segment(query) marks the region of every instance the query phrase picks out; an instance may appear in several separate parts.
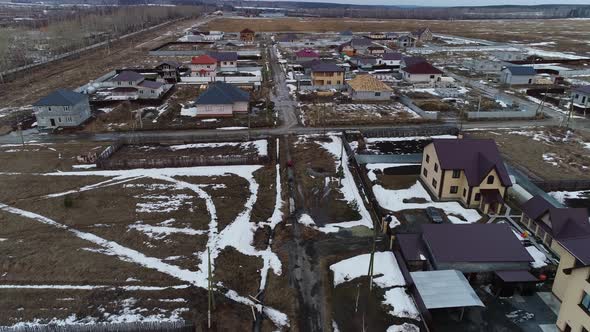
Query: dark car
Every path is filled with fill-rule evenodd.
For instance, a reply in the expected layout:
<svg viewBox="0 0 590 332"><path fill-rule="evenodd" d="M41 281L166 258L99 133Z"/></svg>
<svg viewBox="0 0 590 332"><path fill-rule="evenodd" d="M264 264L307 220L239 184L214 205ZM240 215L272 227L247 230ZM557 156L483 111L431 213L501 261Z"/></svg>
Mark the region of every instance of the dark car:
<svg viewBox="0 0 590 332"><path fill-rule="evenodd" d="M442 215L439 210L433 207L428 207L426 210L427 213L432 222L439 224L444 222L444 219Z"/></svg>

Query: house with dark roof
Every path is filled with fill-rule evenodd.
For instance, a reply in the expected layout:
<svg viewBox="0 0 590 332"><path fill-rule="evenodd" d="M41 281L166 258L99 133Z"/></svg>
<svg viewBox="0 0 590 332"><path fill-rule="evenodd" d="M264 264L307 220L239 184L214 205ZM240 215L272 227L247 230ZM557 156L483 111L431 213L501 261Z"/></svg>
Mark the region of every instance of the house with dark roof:
<svg viewBox="0 0 590 332"><path fill-rule="evenodd" d="M484 213L499 213L504 203L504 199L507 190L512 184L503 160L494 140L488 139L436 139L424 148L420 179L431 194L438 200L457 201L469 208L478 208Z"/></svg>
<svg viewBox="0 0 590 332"><path fill-rule="evenodd" d="M42 129L64 127L73 127L78 126L85 122L91 115L88 95L83 94L64 89L59 89L42 98L33 104L33 109L36 119L38 128Z"/></svg>
<svg viewBox="0 0 590 332"><path fill-rule="evenodd" d="M378 64L388 66L386 67L391 67L395 69L399 69L401 65L401 62L403 57L401 53L385 53L381 55L381 56L378 60Z"/></svg>
<svg viewBox="0 0 590 332"><path fill-rule="evenodd" d="M237 64L238 56L237 52L209 52L209 56L217 60L217 70L223 72L228 71L233 72L237 71Z"/></svg>
<svg viewBox="0 0 590 332"><path fill-rule="evenodd" d="M163 61L155 67L158 72L160 78L165 82L171 83L173 84L180 81L180 72L182 65L181 63L174 61Z"/></svg>
<svg viewBox="0 0 590 332"><path fill-rule="evenodd" d="M347 42L340 45L339 44L338 51L341 53L350 57L355 55L356 53L356 49L352 46L351 42Z"/></svg>
<svg viewBox="0 0 590 332"><path fill-rule="evenodd" d="M315 60L319 60L320 58L320 54L315 51L311 49L303 49L296 52L295 51L296 62L301 63L310 61Z"/></svg>
<svg viewBox="0 0 590 332"><path fill-rule="evenodd" d="M410 83L428 83L433 85L440 80L444 73L439 69L427 62L420 62L404 67L402 66L401 70L403 79Z"/></svg>
<svg viewBox="0 0 590 332"><path fill-rule="evenodd" d="M533 197L521 206L522 214L521 223L532 233L551 249L559 258L559 262L552 288L552 292L561 302L557 323L558 328L562 331L581 331L590 329L590 283L588 282L590 274L590 222L587 208L566 208L554 205L539 195Z"/></svg>
<svg viewBox="0 0 590 332"><path fill-rule="evenodd" d="M590 107L590 85L586 85L582 86L578 86L573 88L571 94L572 99L573 97L573 102L575 106L582 109L586 109Z"/></svg>
<svg viewBox="0 0 590 332"><path fill-rule="evenodd" d="M324 62L320 61L311 66L311 77L312 85L313 89L318 90L341 90L345 88L345 81L344 77L345 73L345 69L342 67L330 62Z"/></svg>
<svg viewBox="0 0 590 332"><path fill-rule="evenodd" d="M412 32L411 34L416 40L420 42L424 42L433 40L433 36L432 32L429 27L422 27Z"/></svg>
<svg viewBox="0 0 590 332"><path fill-rule="evenodd" d="M250 94L233 85L223 82L215 82L210 84L204 92L198 96L194 103L197 117L230 117L237 113L247 113L249 109Z"/></svg>
<svg viewBox="0 0 590 332"><path fill-rule="evenodd" d="M376 56L380 56L384 54L385 52L385 48L381 46L375 45L371 46L370 45L367 49L368 54Z"/></svg>
<svg viewBox="0 0 590 332"><path fill-rule="evenodd" d="M149 99L159 99L173 86L170 84L165 84L162 82L148 80L141 74L131 70L123 70L108 80L107 84L111 86L111 96L107 99L116 100L126 100Z"/></svg>
<svg viewBox="0 0 590 332"><path fill-rule="evenodd" d="M353 38L350 42L350 44L355 51L355 53L366 53L368 52L368 48L373 45L373 43L370 39L364 38Z"/></svg>
<svg viewBox="0 0 590 332"><path fill-rule="evenodd" d="M349 63L350 63L356 66L356 67L368 70L377 65L378 61L378 58L374 56L361 54L357 54L359 55L352 56L349 61Z"/></svg>
<svg viewBox="0 0 590 332"><path fill-rule="evenodd" d="M530 263L535 261L507 224L477 224L421 224L421 233L397 234L397 241L405 261L412 262L411 266L418 267L428 270L456 270L466 273L491 274L498 271L527 271L531 268ZM421 261L421 264L414 264Z"/></svg>
<svg viewBox="0 0 590 332"><path fill-rule="evenodd" d="M531 66L509 66L501 70L500 83L508 85L526 85L535 83L536 70Z"/></svg>
<svg viewBox="0 0 590 332"><path fill-rule="evenodd" d="M254 42L255 36L255 32L252 30L248 28L246 28L241 31L240 32L240 39L241 41L246 43L250 43Z"/></svg>

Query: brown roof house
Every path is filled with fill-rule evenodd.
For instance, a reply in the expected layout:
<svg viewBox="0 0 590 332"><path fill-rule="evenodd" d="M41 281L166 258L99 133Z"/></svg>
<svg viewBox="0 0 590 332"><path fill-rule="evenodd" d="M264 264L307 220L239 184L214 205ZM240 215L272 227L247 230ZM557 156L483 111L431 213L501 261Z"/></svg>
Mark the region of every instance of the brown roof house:
<svg viewBox="0 0 590 332"><path fill-rule="evenodd" d="M252 30L248 28L246 28L241 31L240 32L240 40L246 43L250 43L254 42L255 36L255 32Z"/></svg>
<svg viewBox="0 0 590 332"><path fill-rule="evenodd" d="M443 72L429 63L427 62L421 62L403 67L403 65L401 70L403 75L403 79L408 82L413 83L429 83L433 85L438 81L439 81L443 74Z"/></svg>
<svg viewBox="0 0 590 332"><path fill-rule="evenodd" d="M504 199L507 190L512 184L504 164L494 140L488 139L436 139L424 148L420 179L433 196L439 200L449 200L458 201L467 207L478 208L484 213L499 213L504 203Z"/></svg>
<svg viewBox="0 0 590 332"><path fill-rule="evenodd" d="M587 208L571 208L555 207L541 196L535 196L522 205L523 216L521 220L524 225L556 253L560 259L552 289L553 294L562 302L558 316L557 325L561 331L590 331L590 223Z"/></svg>
<svg viewBox="0 0 590 332"><path fill-rule="evenodd" d="M389 101L393 95L393 89L373 76L368 74L362 74L357 76L353 79L346 82L348 87L348 92L352 99L356 101Z"/></svg>

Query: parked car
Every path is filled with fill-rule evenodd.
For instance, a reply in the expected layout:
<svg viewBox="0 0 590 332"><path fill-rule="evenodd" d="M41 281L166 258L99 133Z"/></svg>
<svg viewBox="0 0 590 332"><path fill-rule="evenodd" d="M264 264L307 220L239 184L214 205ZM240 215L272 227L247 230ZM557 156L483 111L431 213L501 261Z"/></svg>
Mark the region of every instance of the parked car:
<svg viewBox="0 0 590 332"><path fill-rule="evenodd" d="M439 210L433 207L428 207L426 210L427 213L429 217L433 223L439 224L444 222L444 219L442 215Z"/></svg>

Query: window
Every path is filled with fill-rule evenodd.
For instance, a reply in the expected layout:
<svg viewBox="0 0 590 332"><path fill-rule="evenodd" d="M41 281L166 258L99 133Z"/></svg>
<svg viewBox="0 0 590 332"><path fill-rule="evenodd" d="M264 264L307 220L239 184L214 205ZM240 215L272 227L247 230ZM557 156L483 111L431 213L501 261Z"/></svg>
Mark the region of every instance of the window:
<svg viewBox="0 0 590 332"><path fill-rule="evenodd" d="M338 85L342 83L341 82L339 79L337 82Z"/></svg>
<svg viewBox="0 0 590 332"><path fill-rule="evenodd" d="M331 85L332 83L332 81L330 80L326 82L328 83L326 84Z"/></svg>
<svg viewBox="0 0 590 332"><path fill-rule="evenodd" d="M493 184L495 179L494 176L490 176L492 175L488 176L487 180L487 184Z"/></svg>
<svg viewBox="0 0 590 332"><path fill-rule="evenodd" d="M58 123L59 121L61 124L62 120L60 116L58 119Z"/></svg>
<svg viewBox="0 0 590 332"><path fill-rule="evenodd" d="M64 106L64 110L67 110L65 111L69 110L69 106Z"/></svg>
<svg viewBox="0 0 590 332"><path fill-rule="evenodd" d="M435 77L435 75L430 75L430 79L434 79Z"/></svg>
<svg viewBox="0 0 590 332"><path fill-rule="evenodd" d="M584 292L580 305L580 306L585 312L590 314L590 296L588 293Z"/></svg>
<svg viewBox="0 0 590 332"><path fill-rule="evenodd" d="M375 96L377 97L381 96L381 93L379 92L375 92Z"/></svg>
<svg viewBox="0 0 590 332"><path fill-rule="evenodd" d="M458 186L451 186L450 189L450 193L453 194L457 194L458 192Z"/></svg>
<svg viewBox="0 0 590 332"><path fill-rule="evenodd" d="M425 167L423 170L423 174L426 178L428 174L428 172L426 168Z"/></svg>
<svg viewBox="0 0 590 332"><path fill-rule="evenodd" d="M118 81L117 84L118 85L120 86L122 83L123 82Z"/></svg>
<svg viewBox="0 0 590 332"><path fill-rule="evenodd" d="M428 153L426 156L426 160L425 158L426 162L427 163L428 163L430 159Z"/></svg>
<svg viewBox="0 0 590 332"><path fill-rule="evenodd" d="M464 187L463 192L463 197L466 197L467 193L466 189Z"/></svg>
<svg viewBox="0 0 590 332"><path fill-rule="evenodd" d="M52 111L51 107L48 107L48 111Z"/></svg>
<svg viewBox="0 0 590 332"><path fill-rule="evenodd" d="M478 193L476 195L475 193L474 201L480 201L481 199L481 195L482 194Z"/></svg>
<svg viewBox="0 0 590 332"><path fill-rule="evenodd" d="M460 178L460 170L453 170L452 177L453 178Z"/></svg>
<svg viewBox="0 0 590 332"><path fill-rule="evenodd" d="M133 85L133 82L131 81L128 82L129 85Z"/></svg>
<svg viewBox="0 0 590 332"><path fill-rule="evenodd" d="M437 181L434 179L432 179L432 185L435 189L437 186Z"/></svg>
<svg viewBox="0 0 590 332"><path fill-rule="evenodd" d="M154 90L150 90L153 95L155 92Z"/></svg>
<svg viewBox="0 0 590 332"><path fill-rule="evenodd" d="M436 162L434 166L434 171L437 172L438 172L438 165Z"/></svg>

